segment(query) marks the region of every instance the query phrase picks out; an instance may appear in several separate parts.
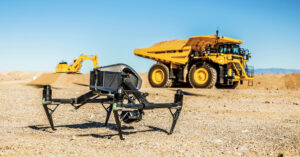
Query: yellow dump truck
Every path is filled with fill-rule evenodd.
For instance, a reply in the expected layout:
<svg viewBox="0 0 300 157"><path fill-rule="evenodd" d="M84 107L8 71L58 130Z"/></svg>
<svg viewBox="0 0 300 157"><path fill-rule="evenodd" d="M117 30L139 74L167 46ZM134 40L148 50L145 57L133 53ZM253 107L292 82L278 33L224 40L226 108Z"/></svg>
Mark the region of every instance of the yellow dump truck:
<svg viewBox="0 0 300 157"><path fill-rule="evenodd" d="M97 55L80 55L78 58L73 60L73 64L71 65L67 64L67 62L61 62L57 65L56 69L56 73L79 73L81 70L82 62L86 60L91 60L93 63L94 68L98 68L99 67L98 64L98 59Z"/></svg>
<svg viewBox="0 0 300 157"><path fill-rule="evenodd" d="M149 81L152 87L171 87L177 83L188 83L195 88L212 88L212 87L233 89L237 87L239 83L243 84L243 81L248 80L248 85L252 83L254 69L246 65L246 63L251 56L247 49L239 48L243 41L227 37L223 37L219 36L217 31L217 35L208 35L191 37L187 40L173 40L160 42L148 48L135 49L134 54L138 56L151 59L157 61L157 64L152 66L148 74Z"/></svg>

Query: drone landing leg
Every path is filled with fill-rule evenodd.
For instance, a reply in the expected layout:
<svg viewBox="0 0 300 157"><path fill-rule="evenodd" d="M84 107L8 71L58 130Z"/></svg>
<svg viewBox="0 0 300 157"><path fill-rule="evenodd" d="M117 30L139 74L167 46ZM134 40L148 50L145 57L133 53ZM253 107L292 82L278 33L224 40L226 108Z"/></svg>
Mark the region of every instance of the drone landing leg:
<svg viewBox="0 0 300 157"><path fill-rule="evenodd" d="M107 126L112 110L113 106L111 103L110 105L107 109L105 106L103 106L107 113L105 123L104 127L105 126ZM102 103L102 105L103 105L103 104Z"/></svg>
<svg viewBox="0 0 300 157"><path fill-rule="evenodd" d="M116 110L112 111L114 112L114 117L115 119L118 132L119 132L120 140L124 140L122 133L121 127L121 123L119 117L118 111Z"/></svg>
<svg viewBox="0 0 300 157"><path fill-rule="evenodd" d="M50 125L53 131L56 130L54 126L52 115L59 105L59 104L56 105L54 109L48 108L47 104L43 104L44 109Z"/></svg>
<svg viewBox="0 0 300 157"><path fill-rule="evenodd" d="M169 134L170 136L172 134L176 124L181 111L181 108L177 109L175 109L177 110L173 113L170 107L169 110L172 116L173 120L171 128Z"/></svg>

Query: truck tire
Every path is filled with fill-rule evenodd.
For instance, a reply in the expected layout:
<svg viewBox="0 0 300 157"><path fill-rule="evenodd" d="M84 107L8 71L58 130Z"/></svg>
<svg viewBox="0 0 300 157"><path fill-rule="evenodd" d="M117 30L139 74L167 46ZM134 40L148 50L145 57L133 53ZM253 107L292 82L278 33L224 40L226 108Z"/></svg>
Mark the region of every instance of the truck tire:
<svg viewBox="0 0 300 157"><path fill-rule="evenodd" d="M173 84L173 80L169 78L169 70L167 66L163 64L156 64L151 67L149 72L148 75L148 79L151 86L157 88L159 87L166 88L172 87Z"/></svg>
<svg viewBox="0 0 300 157"><path fill-rule="evenodd" d="M236 80L235 83L234 81L232 85L228 85L216 84L216 88L221 89L235 89L239 84L238 80L237 82Z"/></svg>
<svg viewBox="0 0 300 157"><path fill-rule="evenodd" d="M189 72L189 81L190 85L194 88L211 88L215 86L217 79L217 73L215 69L211 65L207 64L194 64L191 68Z"/></svg>

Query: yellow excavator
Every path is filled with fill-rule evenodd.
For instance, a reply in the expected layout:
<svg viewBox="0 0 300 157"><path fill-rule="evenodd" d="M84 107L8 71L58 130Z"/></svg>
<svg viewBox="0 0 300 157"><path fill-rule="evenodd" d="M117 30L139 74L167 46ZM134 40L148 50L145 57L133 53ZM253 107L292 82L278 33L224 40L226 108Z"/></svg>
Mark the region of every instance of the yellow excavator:
<svg viewBox="0 0 300 157"><path fill-rule="evenodd" d="M79 73L81 70L82 62L86 60L90 60L94 62L93 63L94 68L98 68L99 67L98 64L98 59L97 55L80 55L78 58L73 60L73 64L71 65L67 64L67 62L61 62L57 65L56 72L57 73Z"/></svg>

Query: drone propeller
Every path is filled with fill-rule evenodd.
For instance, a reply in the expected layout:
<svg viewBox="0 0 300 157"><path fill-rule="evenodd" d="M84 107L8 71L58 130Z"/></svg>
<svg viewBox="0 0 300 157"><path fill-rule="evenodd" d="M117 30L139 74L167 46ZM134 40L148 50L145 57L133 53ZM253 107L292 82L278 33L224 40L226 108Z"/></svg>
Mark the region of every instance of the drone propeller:
<svg viewBox="0 0 300 157"><path fill-rule="evenodd" d="M80 83L72 83L80 86L90 87L89 86L88 84Z"/></svg>
<svg viewBox="0 0 300 157"><path fill-rule="evenodd" d="M28 84L26 85L31 86L35 88L45 88L43 87L47 85L36 85L32 84ZM54 89L62 89L64 88L56 87L51 87Z"/></svg>

